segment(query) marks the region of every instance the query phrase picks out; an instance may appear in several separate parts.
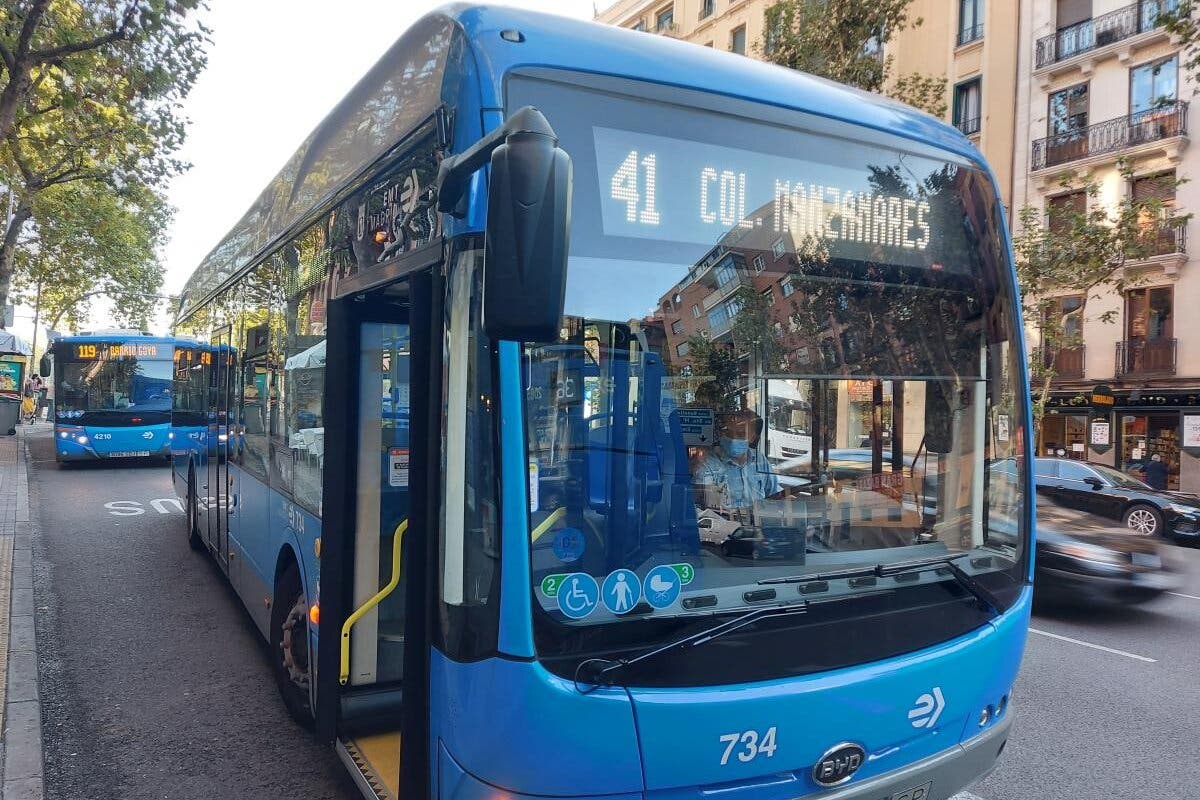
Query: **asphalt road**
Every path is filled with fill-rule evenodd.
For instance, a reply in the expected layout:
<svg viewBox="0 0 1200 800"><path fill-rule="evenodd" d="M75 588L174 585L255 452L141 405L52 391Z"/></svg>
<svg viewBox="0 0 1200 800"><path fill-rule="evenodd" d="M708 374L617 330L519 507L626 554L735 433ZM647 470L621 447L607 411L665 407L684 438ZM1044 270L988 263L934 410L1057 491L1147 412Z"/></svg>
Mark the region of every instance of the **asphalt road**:
<svg viewBox="0 0 1200 800"><path fill-rule="evenodd" d="M31 490L40 532L35 539L35 593L44 706L47 797L53 800L132 798L357 798L332 750L317 745L287 717L277 697L265 653L254 628L216 568L187 547L167 468L98 465L60 471L54 464L48 438L34 438ZM1016 726L998 769L959 800L1057 800L1127 796L1168 800L1195 800L1200 794L1200 577L1200 549L1165 548L1183 578L1177 592L1142 608L1061 610L1036 614L1014 700Z"/></svg>
<svg viewBox="0 0 1200 800"><path fill-rule="evenodd" d="M54 464L49 435L29 439L35 462L31 477L31 500L40 531L35 538L35 594L44 733L46 797L50 800L114 800L118 798L225 799L358 798L333 750L319 745L290 720L279 701L264 648L253 625L220 574L205 557L190 550L182 530L182 513L170 502L152 505L150 501L175 497L167 467L91 465L62 470ZM118 508L128 515L114 515L104 504L120 500L134 501Z"/></svg>

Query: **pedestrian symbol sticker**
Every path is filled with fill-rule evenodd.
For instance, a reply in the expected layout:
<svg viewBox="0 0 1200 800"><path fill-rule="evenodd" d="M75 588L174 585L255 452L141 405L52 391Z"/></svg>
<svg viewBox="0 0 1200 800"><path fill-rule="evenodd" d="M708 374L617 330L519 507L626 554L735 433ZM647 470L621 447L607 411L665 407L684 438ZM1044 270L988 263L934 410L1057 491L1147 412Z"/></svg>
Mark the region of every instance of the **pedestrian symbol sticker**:
<svg viewBox="0 0 1200 800"><path fill-rule="evenodd" d="M586 573L572 573L565 578L558 587L557 596L558 605L564 615L572 619L583 619L594 611L599 601L599 588L594 578Z"/></svg>
<svg viewBox="0 0 1200 800"><path fill-rule="evenodd" d="M602 599L606 608L613 614L625 614L632 610L637 604L641 595L641 587L639 579L635 573L627 569L618 569L608 575L605 579L601 588Z"/></svg>
<svg viewBox="0 0 1200 800"><path fill-rule="evenodd" d="M645 596L648 603L656 609L663 609L672 605L678 598L682 584L679 574L670 566L659 566L654 568L647 574L646 581Z"/></svg>

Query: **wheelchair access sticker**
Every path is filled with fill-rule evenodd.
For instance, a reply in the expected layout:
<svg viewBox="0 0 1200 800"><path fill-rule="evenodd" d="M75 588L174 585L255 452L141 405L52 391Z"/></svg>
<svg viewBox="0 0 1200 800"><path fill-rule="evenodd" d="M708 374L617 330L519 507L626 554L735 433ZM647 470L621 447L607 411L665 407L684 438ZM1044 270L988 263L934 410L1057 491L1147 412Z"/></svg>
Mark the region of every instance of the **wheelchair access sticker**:
<svg viewBox="0 0 1200 800"><path fill-rule="evenodd" d="M558 586L557 599L559 608L566 617L573 619L582 619L593 613L599 602L599 588L597 583L591 575L581 572L568 574Z"/></svg>

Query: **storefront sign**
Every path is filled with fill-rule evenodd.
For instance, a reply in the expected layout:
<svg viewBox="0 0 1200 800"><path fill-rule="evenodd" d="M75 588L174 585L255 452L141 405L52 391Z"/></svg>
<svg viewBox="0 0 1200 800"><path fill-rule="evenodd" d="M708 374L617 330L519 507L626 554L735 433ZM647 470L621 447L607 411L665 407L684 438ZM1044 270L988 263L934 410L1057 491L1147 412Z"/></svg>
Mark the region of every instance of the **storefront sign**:
<svg viewBox="0 0 1200 800"><path fill-rule="evenodd" d="M1106 410L1112 408L1115 403L1115 398L1112 388L1106 385L1101 384L1094 387L1091 393L1091 405L1096 408Z"/></svg>

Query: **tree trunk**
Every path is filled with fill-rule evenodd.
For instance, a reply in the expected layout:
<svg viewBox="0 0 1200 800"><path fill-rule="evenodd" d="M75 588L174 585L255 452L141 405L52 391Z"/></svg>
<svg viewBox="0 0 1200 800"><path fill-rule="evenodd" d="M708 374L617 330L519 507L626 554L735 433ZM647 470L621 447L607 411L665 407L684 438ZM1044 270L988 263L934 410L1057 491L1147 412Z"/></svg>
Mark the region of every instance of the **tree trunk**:
<svg viewBox="0 0 1200 800"><path fill-rule="evenodd" d="M6 316L3 312L7 305L13 274L15 270L18 238L22 228L32 215L32 209L22 201L15 211L5 230L3 239L0 243L0 329L6 328Z"/></svg>

